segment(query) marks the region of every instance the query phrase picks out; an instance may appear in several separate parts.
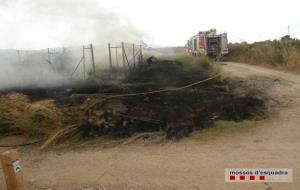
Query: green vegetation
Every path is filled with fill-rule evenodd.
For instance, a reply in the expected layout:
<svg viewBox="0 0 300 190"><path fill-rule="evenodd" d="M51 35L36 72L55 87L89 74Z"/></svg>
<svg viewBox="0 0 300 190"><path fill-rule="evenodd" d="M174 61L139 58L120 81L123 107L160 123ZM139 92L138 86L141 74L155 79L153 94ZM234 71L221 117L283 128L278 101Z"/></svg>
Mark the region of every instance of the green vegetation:
<svg viewBox="0 0 300 190"><path fill-rule="evenodd" d="M214 135L212 136L219 134L240 132L242 130L251 128L255 126L255 121L253 120L244 120L238 121L222 120L219 120L215 121L212 127L206 128L199 130L195 131L191 134L191 138L196 140L199 139L203 139L207 134Z"/></svg>
<svg viewBox="0 0 300 190"><path fill-rule="evenodd" d="M238 130L242 128L251 127L254 125L254 121L250 120L243 120L238 122L234 121L219 120L215 122L214 121L214 126L213 130L221 132L226 131L234 131Z"/></svg>
<svg viewBox="0 0 300 190"><path fill-rule="evenodd" d="M300 72L300 40L296 39L293 39L288 36L284 36L279 40L256 42L252 44L248 44L245 42L237 44L229 44L229 48L230 54L224 59L227 61L231 61L244 62L254 64L263 64L269 66L276 67L282 69L290 70L294 72Z"/></svg>
<svg viewBox="0 0 300 190"><path fill-rule="evenodd" d="M198 68L205 69L211 69L213 68L213 64L208 58L204 56L200 57L193 57L188 55L182 54L181 55L177 55L173 57L170 58L175 61L181 65L186 69L190 69L190 70Z"/></svg>

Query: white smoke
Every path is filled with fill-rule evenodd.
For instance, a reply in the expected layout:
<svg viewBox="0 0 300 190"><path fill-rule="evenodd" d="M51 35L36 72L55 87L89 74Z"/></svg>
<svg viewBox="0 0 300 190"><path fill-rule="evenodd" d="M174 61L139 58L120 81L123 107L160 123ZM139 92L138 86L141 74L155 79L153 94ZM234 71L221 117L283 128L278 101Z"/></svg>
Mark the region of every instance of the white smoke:
<svg viewBox="0 0 300 190"><path fill-rule="evenodd" d="M122 41L133 43L137 43L145 38L144 34L138 30L125 18L120 18L117 14L104 9L98 1L94 0L49 0L45 1L37 0L8 0L0 2L0 49L0 69L0 89L17 86L25 86L32 85L36 86L53 85L69 78L72 71L82 55L81 45L93 43L95 46L95 55L97 67L101 64L107 64L107 43L111 43L118 44ZM60 47L69 47L69 55L73 59L68 59L63 63L58 59L59 64L67 64L65 72L58 72L46 62L47 56L46 48ZM41 51L24 53L26 49L44 49ZM21 60L17 53L17 49L21 49ZM88 71L90 64L87 64ZM53 59L58 55L53 55ZM2 49L11 49L9 51Z"/></svg>

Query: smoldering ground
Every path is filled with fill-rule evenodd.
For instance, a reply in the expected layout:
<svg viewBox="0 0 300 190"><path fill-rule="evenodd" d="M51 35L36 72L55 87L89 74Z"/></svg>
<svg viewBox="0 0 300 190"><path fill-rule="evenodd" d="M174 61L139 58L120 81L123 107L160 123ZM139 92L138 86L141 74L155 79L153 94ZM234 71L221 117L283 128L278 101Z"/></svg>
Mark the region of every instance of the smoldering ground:
<svg viewBox="0 0 300 190"><path fill-rule="evenodd" d="M122 41L133 43L138 43L145 38L145 34L136 29L127 19L120 16L103 8L99 2L95 0L89 0L85 1L75 0L72 1L64 0L40 1L36 0L12 0L12 1L0 1L0 25L2 32L0 49L0 89L18 86L42 86L53 85L64 82L69 79L72 72L76 66L82 55L82 45L86 45L92 43L95 45L95 50L96 66L98 67L107 65L107 42L118 44ZM53 65L49 64L47 54L47 47L54 48L58 48L67 47L65 52L61 49L51 56ZM87 72L90 68L90 64L87 63Z"/></svg>

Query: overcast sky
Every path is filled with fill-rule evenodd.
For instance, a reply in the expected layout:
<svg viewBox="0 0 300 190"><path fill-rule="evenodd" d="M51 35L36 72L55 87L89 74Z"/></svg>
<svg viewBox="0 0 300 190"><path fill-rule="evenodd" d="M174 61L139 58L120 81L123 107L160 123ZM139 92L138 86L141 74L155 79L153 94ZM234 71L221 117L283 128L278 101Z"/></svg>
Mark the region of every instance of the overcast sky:
<svg viewBox="0 0 300 190"><path fill-rule="evenodd" d="M296 0L218 0L211 1L205 0L68 0L67 0L0 0L0 49L10 48L19 49L34 49L74 45L80 45L91 42L98 44L121 40L130 41L144 40L146 43L164 46L181 46L185 44L187 39L199 31L214 28L221 32L227 32L229 41L234 42L246 41L250 42L271 39L277 39L287 34L289 24L291 37L300 37L300 3Z"/></svg>

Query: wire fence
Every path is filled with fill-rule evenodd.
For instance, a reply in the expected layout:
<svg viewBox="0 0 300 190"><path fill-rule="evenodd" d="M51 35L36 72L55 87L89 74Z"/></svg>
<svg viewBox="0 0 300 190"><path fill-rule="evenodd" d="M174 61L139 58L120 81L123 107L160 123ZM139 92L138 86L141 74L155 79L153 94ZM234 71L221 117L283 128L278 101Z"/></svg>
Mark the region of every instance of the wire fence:
<svg viewBox="0 0 300 190"><path fill-rule="evenodd" d="M21 76L26 75L26 77L32 76L36 80L40 80L42 81L50 78L77 79L85 79L89 76L94 76L98 74L100 70L109 70L121 68L130 70L132 68L143 61L143 45L136 45L136 44L120 42L120 43L101 45L95 45L91 44L82 46L73 47L49 48L38 50L0 50L0 65L8 75Z"/></svg>

